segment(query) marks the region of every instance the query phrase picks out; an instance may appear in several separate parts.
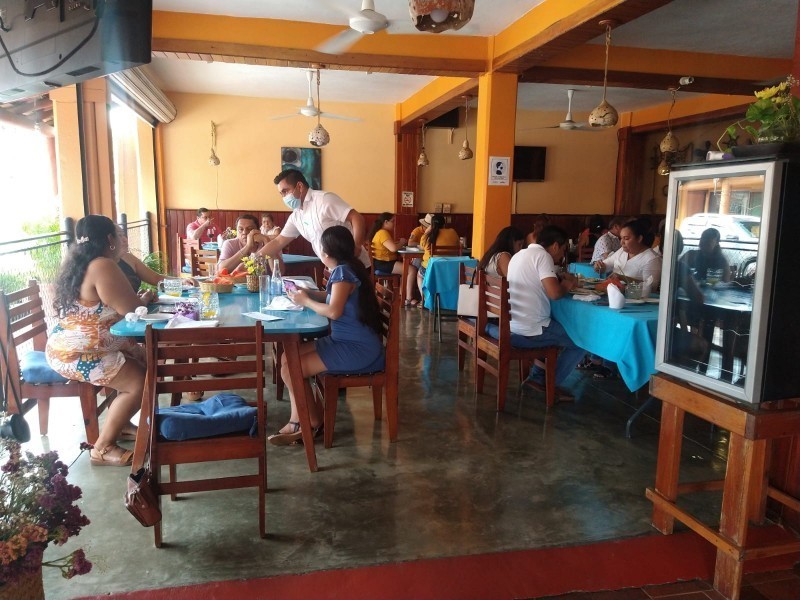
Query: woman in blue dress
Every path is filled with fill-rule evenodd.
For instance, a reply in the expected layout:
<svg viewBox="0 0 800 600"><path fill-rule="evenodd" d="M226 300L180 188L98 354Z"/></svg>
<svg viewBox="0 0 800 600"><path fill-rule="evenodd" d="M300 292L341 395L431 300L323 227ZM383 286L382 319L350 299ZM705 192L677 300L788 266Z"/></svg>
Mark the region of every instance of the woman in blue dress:
<svg viewBox="0 0 800 600"><path fill-rule="evenodd" d="M366 373L384 369L385 359L382 338L382 325L379 309L371 279L364 266L356 256L354 240L350 231L342 226L334 226L325 230L321 236L322 252L321 261L332 271L325 291L286 290L292 301L330 319L331 327L330 335L300 345L300 356L303 379L323 372L340 373ZM290 375L284 353L280 372L290 395L291 413L289 422L268 440L275 445L287 445L297 443L301 438L301 429ZM322 430L322 408L315 399L309 404L310 420L316 437Z"/></svg>

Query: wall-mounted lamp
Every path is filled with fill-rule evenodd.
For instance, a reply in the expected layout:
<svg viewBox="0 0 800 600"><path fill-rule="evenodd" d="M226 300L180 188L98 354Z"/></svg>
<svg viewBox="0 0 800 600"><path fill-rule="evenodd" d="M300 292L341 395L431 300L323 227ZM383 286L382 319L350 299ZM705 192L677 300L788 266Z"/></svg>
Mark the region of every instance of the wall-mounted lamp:
<svg viewBox="0 0 800 600"><path fill-rule="evenodd" d="M208 159L209 164L212 166L219 166L221 161L216 154L215 150L216 146L216 125L212 120L211 125L211 141L212 139L211 148L211 153Z"/></svg>
<svg viewBox="0 0 800 600"><path fill-rule="evenodd" d="M469 103L469 96L465 96L465 139L462 145L462 147L458 154L459 160L467 160L473 158L473 151L470 149L468 139L468 125Z"/></svg>
<svg viewBox="0 0 800 600"><path fill-rule="evenodd" d="M417 160L417 165L423 167L429 165L429 161L425 149L425 123L423 120L421 128L421 151Z"/></svg>

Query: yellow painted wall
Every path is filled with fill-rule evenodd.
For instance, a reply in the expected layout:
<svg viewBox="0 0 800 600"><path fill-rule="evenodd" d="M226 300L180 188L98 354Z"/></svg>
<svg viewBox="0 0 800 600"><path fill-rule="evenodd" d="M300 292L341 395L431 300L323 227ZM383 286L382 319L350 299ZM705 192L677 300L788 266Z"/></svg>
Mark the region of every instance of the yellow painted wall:
<svg viewBox="0 0 800 600"><path fill-rule="evenodd" d="M178 118L164 127L165 202L168 208L194 209L203 205L211 209L287 210L271 181L280 170L280 147L285 146L309 147L308 134L317 120L301 116L280 120L270 120L274 116L293 114L302 101L196 94L170 93L169 97L176 105ZM326 103L323 95L323 110L336 114L361 117L364 121L352 122L323 118L322 123L332 136L330 144L322 148L322 187L339 195L360 212L392 211L394 206L394 146L393 125L395 110L394 105ZM209 166L212 119L217 125L217 154L221 162L219 167Z"/></svg>
<svg viewBox="0 0 800 600"><path fill-rule="evenodd" d="M430 128L426 130L426 150L430 163L428 167L418 167L418 189L417 208L418 212L433 212L435 203L452 203L452 212L465 213L473 213L473 203L475 158L463 161L458 158L464 139L464 126L452 130L441 128ZM468 132L471 149L475 150L476 110L470 109ZM458 119L463 125L463 108Z"/></svg>
<svg viewBox="0 0 800 600"><path fill-rule="evenodd" d="M516 145L543 146L547 148L545 182L526 182L516 184L516 196L515 213L530 214L539 213L562 214L613 214L618 145L615 128L599 131L568 131L548 127L564 120L564 112L543 112L518 110L516 125Z"/></svg>

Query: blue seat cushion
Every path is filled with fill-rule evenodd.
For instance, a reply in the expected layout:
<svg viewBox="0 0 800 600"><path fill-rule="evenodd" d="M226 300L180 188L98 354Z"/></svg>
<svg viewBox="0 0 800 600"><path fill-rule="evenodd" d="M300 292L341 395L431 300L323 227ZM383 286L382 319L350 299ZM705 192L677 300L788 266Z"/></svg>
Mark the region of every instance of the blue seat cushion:
<svg viewBox="0 0 800 600"><path fill-rule="evenodd" d="M69 381L50 367L46 360L45 353L41 351L31 351L20 358L20 368L22 373L22 377L25 382L31 384L39 384L62 383Z"/></svg>
<svg viewBox="0 0 800 600"><path fill-rule="evenodd" d="M257 408L249 405L240 395L228 393L220 393L198 403L169 407L157 408L156 421L159 433L164 439L177 441L222 435L240 432L249 432L251 436L257 434Z"/></svg>

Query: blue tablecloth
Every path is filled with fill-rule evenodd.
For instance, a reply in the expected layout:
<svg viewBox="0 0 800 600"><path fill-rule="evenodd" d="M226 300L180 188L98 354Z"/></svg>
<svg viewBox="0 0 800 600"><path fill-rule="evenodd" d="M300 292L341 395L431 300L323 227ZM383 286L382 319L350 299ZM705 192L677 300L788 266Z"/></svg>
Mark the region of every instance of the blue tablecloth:
<svg viewBox="0 0 800 600"><path fill-rule="evenodd" d="M328 330L328 319L319 315L308 309L300 311L262 311L281 318L280 320L263 322L263 327L266 334L315 333L322 333ZM242 313L258 311L259 293L244 292L219 294L220 304L219 325L223 327L250 326L254 325L256 320L250 317L243 316ZM113 335L135 337L144 337L147 323L141 320L134 322L129 322L122 320L112 326L110 331ZM166 326L166 321L157 321L152 323L154 328L161 329ZM207 330L213 337L213 328Z"/></svg>
<svg viewBox="0 0 800 600"><path fill-rule="evenodd" d="M658 304L631 305L619 310L612 309L592 303L573 300L571 297L552 302L552 315L565 329L575 344L594 354L616 363L622 378L629 389L633 391L647 384L650 376L655 373L655 351Z"/></svg>
<svg viewBox="0 0 800 600"><path fill-rule="evenodd" d="M568 264L568 272L580 275L586 278L604 278L605 276L597 273L594 269L592 263L585 263L576 262Z"/></svg>
<svg viewBox="0 0 800 600"><path fill-rule="evenodd" d="M301 264L308 263L317 263L321 262L317 256L313 256L290 254L283 254L283 260L285 265Z"/></svg>
<svg viewBox="0 0 800 600"><path fill-rule="evenodd" d="M429 259L428 266L424 276L422 289L423 293L424 306L433 311L433 299L438 293L441 309L456 310L458 301L459 277L459 264L464 263L468 266L476 266L478 261L469 257L436 256Z"/></svg>

